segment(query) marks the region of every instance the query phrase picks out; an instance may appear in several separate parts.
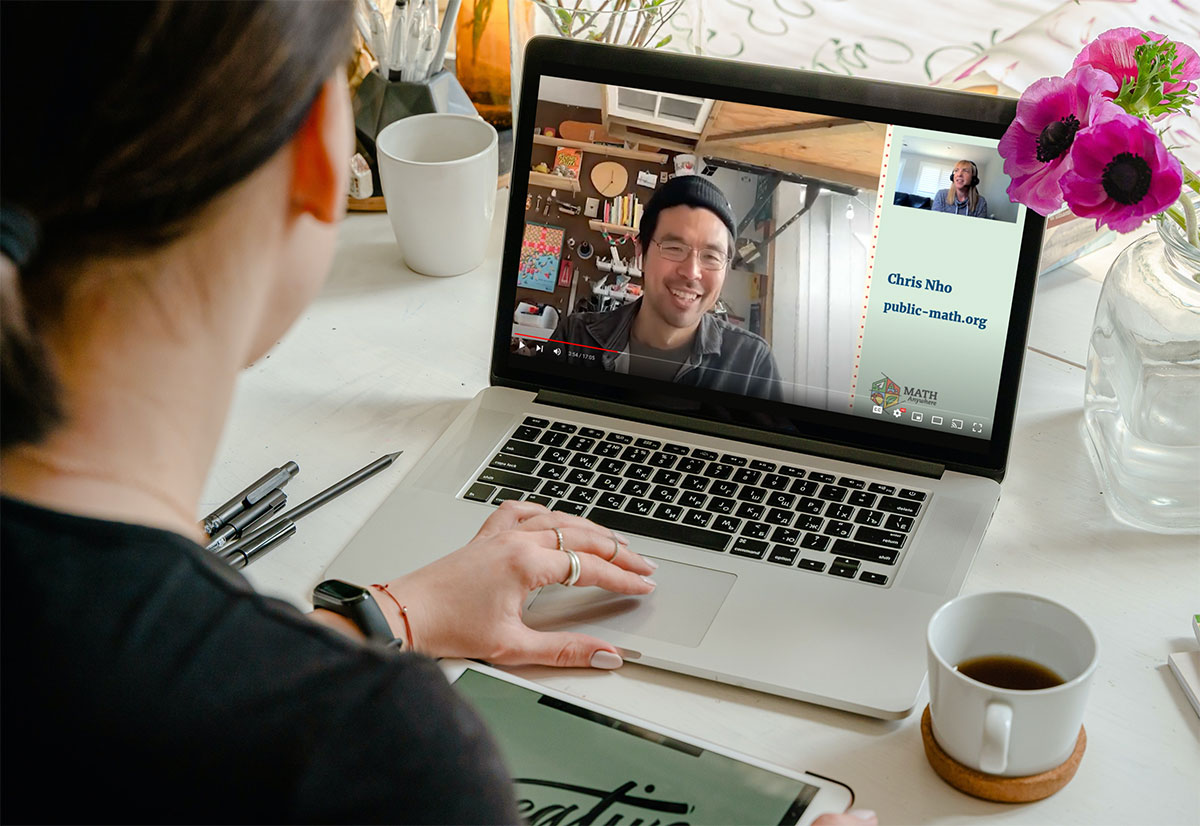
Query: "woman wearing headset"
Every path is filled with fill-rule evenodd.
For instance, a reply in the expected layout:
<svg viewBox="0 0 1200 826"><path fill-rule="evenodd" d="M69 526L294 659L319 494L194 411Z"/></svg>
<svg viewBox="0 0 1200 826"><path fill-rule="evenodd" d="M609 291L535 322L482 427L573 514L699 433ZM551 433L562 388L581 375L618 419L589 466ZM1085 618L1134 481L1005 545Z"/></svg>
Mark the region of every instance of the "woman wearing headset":
<svg viewBox="0 0 1200 826"><path fill-rule="evenodd" d="M932 205L932 211L982 218L989 217L987 201L978 191L979 178L977 165L971 160L959 160L950 176L950 187L937 192Z"/></svg>

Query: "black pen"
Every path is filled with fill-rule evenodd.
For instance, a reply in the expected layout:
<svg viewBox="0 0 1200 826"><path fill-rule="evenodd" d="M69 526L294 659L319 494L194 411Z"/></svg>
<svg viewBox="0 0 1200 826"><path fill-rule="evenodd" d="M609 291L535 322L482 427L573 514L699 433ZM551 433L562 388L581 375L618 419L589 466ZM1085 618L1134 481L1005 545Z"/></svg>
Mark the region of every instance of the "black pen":
<svg viewBox="0 0 1200 826"><path fill-rule="evenodd" d="M287 518L281 521L277 520L262 530L257 532L236 548L223 552L223 557L230 566L236 569L244 568L254 557L287 540L296 533L296 524Z"/></svg>
<svg viewBox="0 0 1200 826"><path fill-rule="evenodd" d="M238 538L254 527L254 523L277 513L286 505L287 496L281 489L276 488L258 501L235 515L224 525L211 535L211 540L206 546L207 550L216 551Z"/></svg>
<svg viewBox="0 0 1200 826"><path fill-rule="evenodd" d="M404 451L398 451L382 457L355 472L268 523L262 527L226 546L222 550L222 557L228 561L241 560L237 567L242 567L254 554L242 554L241 550L268 533L287 523L295 521L389 466Z"/></svg>
<svg viewBox="0 0 1200 826"><path fill-rule="evenodd" d="M256 503L276 489L282 487L299 472L299 466L293 461L289 461L281 467L273 469L208 515L202 522L202 529L211 537L224 525L240 512Z"/></svg>

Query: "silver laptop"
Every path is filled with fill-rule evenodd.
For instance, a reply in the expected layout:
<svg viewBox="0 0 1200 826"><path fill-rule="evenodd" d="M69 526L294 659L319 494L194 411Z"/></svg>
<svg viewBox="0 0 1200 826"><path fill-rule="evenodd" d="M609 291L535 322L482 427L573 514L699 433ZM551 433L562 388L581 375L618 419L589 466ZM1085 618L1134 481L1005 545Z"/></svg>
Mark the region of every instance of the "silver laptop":
<svg viewBox="0 0 1200 826"><path fill-rule="evenodd" d="M627 660L882 718L901 718L915 707L925 675L924 628L935 608L959 592L998 501L1010 441L1043 225L1042 218L1009 201L997 142L1016 111L1013 100L555 39L531 42L523 74L505 247L499 282L491 380L330 566L329 574L360 582L417 567L467 542L496 503L518 497L589 518L629 536L634 550L659 561L654 594L633 599L590 588L547 587L530 597L525 618L536 628L581 630L613 642ZM714 248L670 227L669 209L658 210L654 242L643 252L633 238L659 192L721 193L731 244ZM675 291L676 328L688 331L687 311L699 305L694 337L673 350L646 346L638 316L662 318L663 283ZM679 272L699 267L713 289L679 290Z"/></svg>

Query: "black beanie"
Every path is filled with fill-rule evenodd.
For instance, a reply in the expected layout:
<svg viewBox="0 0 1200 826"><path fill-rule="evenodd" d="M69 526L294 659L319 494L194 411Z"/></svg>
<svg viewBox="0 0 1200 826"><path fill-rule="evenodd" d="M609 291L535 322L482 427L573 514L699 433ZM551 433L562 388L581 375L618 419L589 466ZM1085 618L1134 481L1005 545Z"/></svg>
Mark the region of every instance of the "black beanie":
<svg viewBox="0 0 1200 826"><path fill-rule="evenodd" d="M732 239L736 239L736 220L730 204L722 191L710 180L703 175L678 175L659 187L645 207L639 227L639 237L643 245L647 244L653 236L659 214L662 210L681 205L709 209L727 226Z"/></svg>

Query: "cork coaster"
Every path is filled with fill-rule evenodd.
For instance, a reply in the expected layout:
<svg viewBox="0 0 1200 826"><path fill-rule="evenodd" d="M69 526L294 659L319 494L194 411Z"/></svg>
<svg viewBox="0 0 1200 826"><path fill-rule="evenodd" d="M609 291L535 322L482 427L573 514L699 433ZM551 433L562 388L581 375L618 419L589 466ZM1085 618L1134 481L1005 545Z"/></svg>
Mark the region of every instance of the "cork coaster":
<svg viewBox="0 0 1200 826"><path fill-rule="evenodd" d="M1074 776L1086 747L1086 732L1082 726L1073 752L1062 765L1038 774L1020 777L1003 777L984 773L963 765L947 754L933 737L930 708L927 704L921 720L921 733L928 762L937 774L950 785L970 795L993 802L1012 803L1032 802L1048 797L1063 788Z"/></svg>

